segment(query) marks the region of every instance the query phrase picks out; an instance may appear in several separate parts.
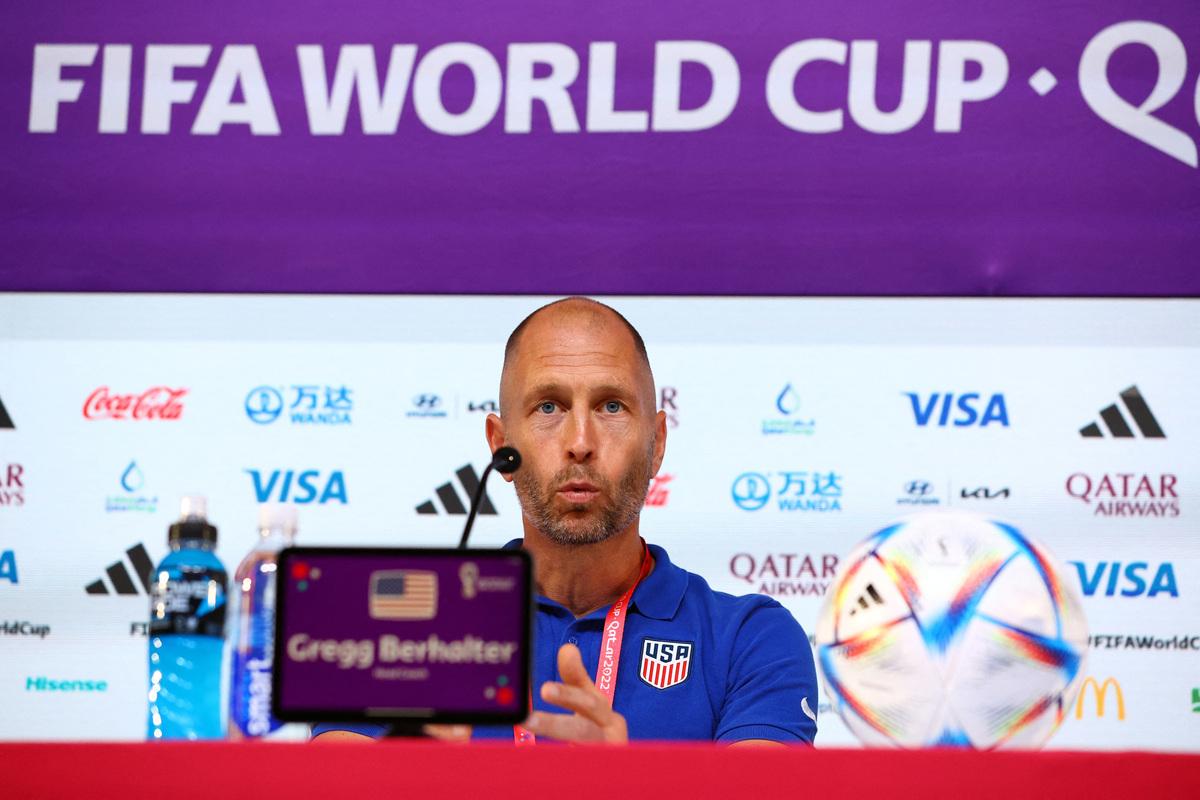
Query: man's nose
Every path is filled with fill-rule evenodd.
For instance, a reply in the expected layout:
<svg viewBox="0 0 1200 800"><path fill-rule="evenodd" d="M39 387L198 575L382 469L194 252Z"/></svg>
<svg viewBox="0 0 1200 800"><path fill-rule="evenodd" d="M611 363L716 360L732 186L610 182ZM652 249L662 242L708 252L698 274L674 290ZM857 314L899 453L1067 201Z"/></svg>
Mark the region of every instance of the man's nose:
<svg viewBox="0 0 1200 800"><path fill-rule="evenodd" d="M586 463L594 456L595 446L595 431L590 409L584 408L572 411L569 423L566 427L567 439L566 445L568 458L572 461L578 463Z"/></svg>

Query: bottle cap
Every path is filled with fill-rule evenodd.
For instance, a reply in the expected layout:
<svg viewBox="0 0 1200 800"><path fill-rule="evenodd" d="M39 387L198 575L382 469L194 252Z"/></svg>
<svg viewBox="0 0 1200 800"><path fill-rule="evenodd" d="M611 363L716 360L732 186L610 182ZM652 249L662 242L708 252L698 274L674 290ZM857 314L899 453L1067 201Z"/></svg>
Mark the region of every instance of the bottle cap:
<svg viewBox="0 0 1200 800"><path fill-rule="evenodd" d="M280 530L287 536L291 537L296 534L298 527L298 518L296 506L289 504L266 503L259 506L258 523L259 531L269 531Z"/></svg>
<svg viewBox="0 0 1200 800"><path fill-rule="evenodd" d="M203 520L207 518L206 509L207 504L205 496L195 495L188 495L181 498L181 509L180 520L196 519Z"/></svg>
<svg viewBox="0 0 1200 800"><path fill-rule="evenodd" d="M207 522L206 515L206 498L198 495L191 495L182 497L180 520L170 526L168 534L169 543L173 544L180 541L202 541L215 544L217 540L217 528Z"/></svg>

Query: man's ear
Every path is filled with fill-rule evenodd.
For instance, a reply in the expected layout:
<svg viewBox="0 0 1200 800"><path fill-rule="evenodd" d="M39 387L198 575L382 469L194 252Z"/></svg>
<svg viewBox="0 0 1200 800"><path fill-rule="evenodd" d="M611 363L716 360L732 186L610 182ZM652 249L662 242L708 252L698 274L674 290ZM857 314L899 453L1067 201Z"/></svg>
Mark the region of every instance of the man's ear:
<svg viewBox="0 0 1200 800"><path fill-rule="evenodd" d="M494 454L499 448L505 446L507 443L502 419L495 414L489 413L486 419L485 426L485 432L490 451ZM501 477L507 482L513 481L513 475L509 473L501 473Z"/></svg>
<svg viewBox="0 0 1200 800"><path fill-rule="evenodd" d="M660 468L665 455L667 431L666 416L665 411L659 410L655 419L655 442L654 447L653 470L652 474L656 475Z"/></svg>

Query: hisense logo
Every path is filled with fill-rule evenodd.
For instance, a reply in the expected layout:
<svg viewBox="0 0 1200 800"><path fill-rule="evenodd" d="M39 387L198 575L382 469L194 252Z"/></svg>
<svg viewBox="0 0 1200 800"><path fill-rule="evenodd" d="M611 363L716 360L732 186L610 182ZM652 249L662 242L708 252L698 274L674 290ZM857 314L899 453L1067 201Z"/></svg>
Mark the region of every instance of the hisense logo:
<svg viewBox="0 0 1200 800"><path fill-rule="evenodd" d="M28 676L26 680L26 692L80 693L103 692L108 691L108 682L103 680L99 681L85 680L58 680L50 679L44 676Z"/></svg>

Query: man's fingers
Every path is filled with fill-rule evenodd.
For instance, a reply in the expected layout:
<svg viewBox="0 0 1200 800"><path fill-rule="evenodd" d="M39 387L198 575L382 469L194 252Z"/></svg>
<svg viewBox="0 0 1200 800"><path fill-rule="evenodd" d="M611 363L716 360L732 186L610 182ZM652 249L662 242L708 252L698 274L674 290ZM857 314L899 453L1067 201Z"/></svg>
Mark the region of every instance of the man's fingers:
<svg viewBox="0 0 1200 800"><path fill-rule="evenodd" d="M523 725L534 734L568 742L590 742L603 741L605 737L598 725L583 717L571 714L555 714L534 711Z"/></svg>
<svg viewBox="0 0 1200 800"><path fill-rule="evenodd" d="M564 683L572 686L581 687L594 685L583 664L580 651L575 645L567 644L560 647L557 655L558 669Z"/></svg>
<svg viewBox="0 0 1200 800"><path fill-rule="evenodd" d="M463 743L470 741L472 731L471 726L465 725L447 725L430 724L422 726L422 731L429 737L443 741Z"/></svg>
<svg viewBox="0 0 1200 800"><path fill-rule="evenodd" d="M560 647L557 659L562 683L545 682L539 691L543 700L574 712L569 714L532 713L526 725L531 732L564 741L623 743L628 741L627 725L623 716L610 707L608 698L595 686L583 665L580 651L573 644Z"/></svg>
<svg viewBox="0 0 1200 800"><path fill-rule="evenodd" d="M582 688L559 683L547 682L542 685L541 696L547 702L582 715L599 725L605 724L612 711L607 704L607 698L590 684Z"/></svg>

